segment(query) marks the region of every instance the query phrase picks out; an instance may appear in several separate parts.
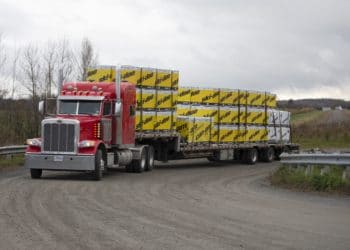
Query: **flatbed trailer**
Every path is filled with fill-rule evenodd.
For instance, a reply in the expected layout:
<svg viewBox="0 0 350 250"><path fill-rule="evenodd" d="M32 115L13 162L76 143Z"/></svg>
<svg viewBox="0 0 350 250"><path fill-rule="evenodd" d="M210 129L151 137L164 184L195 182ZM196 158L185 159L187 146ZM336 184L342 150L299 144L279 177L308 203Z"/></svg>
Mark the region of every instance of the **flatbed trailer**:
<svg viewBox="0 0 350 250"><path fill-rule="evenodd" d="M257 142L251 143L247 142L243 143L190 143L182 142L183 140L178 132L140 132L136 134L136 140L139 145L151 145L155 151L155 160L164 161L197 158L207 158L212 161L235 160L241 160L250 164L255 164L259 159L263 161L272 161L279 158L279 155L283 152L295 150L299 148L298 144L291 143L261 142Z"/></svg>

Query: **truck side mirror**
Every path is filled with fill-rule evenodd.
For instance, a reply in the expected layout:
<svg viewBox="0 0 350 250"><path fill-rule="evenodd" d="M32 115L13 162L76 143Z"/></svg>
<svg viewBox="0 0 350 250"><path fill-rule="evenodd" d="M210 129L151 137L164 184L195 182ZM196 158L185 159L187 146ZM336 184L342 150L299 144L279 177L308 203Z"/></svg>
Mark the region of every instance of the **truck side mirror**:
<svg viewBox="0 0 350 250"><path fill-rule="evenodd" d="M38 112L42 115L44 115L45 106L45 102L43 101L39 101L38 106Z"/></svg>
<svg viewBox="0 0 350 250"><path fill-rule="evenodd" d="M115 108L114 115L118 117L122 116L121 115L122 103L120 102L116 102L115 104Z"/></svg>

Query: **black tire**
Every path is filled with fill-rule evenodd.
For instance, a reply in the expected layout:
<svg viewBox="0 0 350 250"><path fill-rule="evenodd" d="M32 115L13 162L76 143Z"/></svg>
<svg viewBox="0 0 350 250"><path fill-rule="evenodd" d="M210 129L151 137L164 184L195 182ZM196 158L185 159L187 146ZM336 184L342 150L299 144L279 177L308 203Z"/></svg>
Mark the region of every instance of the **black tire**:
<svg viewBox="0 0 350 250"><path fill-rule="evenodd" d="M272 162L275 158L275 151L273 147L269 147L267 148L262 150L261 155L262 157L262 161L267 162Z"/></svg>
<svg viewBox="0 0 350 250"><path fill-rule="evenodd" d="M146 166L147 158L147 153L146 148L143 148L140 154L140 159L134 160L131 163L133 170L133 172L137 173L141 173L145 170Z"/></svg>
<svg viewBox="0 0 350 250"><path fill-rule="evenodd" d="M103 176L101 164L102 156L102 150L97 150L95 157L95 170L93 172L93 176L94 180L98 180L97 181L102 179L102 174Z"/></svg>
<svg viewBox="0 0 350 250"><path fill-rule="evenodd" d="M154 167L154 150L153 146L149 146L147 150L147 159L145 169L145 171L152 171Z"/></svg>
<svg viewBox="0 0 350 250"><path fill-rule="evenodd" d="M30 169L31 178L33 179L37 179L41 178L42 174L42 169Z"/></svg>
<svg viewBox="0 0 350 250"><path fill-rule="evenodd" d="M126 165L125 168L126 172L130 172L128 173L133 172L134 172L133 168L133 164L128 164L130 165Z"/></svg>
<svg viewBox="0 0 350 250"><path fill-rule="evenodd" d="M253 149L248 149L244 151L243 156L243 160L246 164L253 165L258 161L258 152L256 148L251 148Z"/></svg>

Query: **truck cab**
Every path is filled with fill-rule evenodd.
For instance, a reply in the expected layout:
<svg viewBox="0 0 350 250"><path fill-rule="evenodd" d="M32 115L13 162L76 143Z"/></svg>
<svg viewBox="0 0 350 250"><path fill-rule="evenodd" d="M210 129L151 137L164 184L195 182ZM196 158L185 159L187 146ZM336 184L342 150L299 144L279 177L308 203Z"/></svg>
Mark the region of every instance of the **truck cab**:
<svg viewBox="0 0 350 250"><path fill-rule="evenodd" d="M135 85L125 82L120 82L120 88L116 88L116 83L105 83L73 82L64 84L60 94L57 99L57 114L53 117L44 118L41 123L41 137L27 140L28 145L25 156L25 166L30 169L32 178L40 178L43 170L91 171L97 180L101 179L102 172L107 165L112 166L127 165L132 163L134 158L138 158L143 148L135 146L135 120L136 92ZM120 89L120 100L117 100L117 93ZM145 168L145 162L143 162L141 167ZM136 164L141 162L136 160Z"/></svg>

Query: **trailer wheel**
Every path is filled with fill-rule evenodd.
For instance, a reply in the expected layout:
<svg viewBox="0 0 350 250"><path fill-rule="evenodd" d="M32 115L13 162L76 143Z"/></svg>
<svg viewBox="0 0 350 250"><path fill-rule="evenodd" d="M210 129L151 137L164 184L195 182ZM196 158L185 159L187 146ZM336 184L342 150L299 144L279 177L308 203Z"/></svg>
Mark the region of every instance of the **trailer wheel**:
<svg viewBox="0 0 350 250"><path fill-rule="evenodd" d="M147 157L147 152L145 148L144 148L141 150L140 159L134 160L131 163L132 169L133 167L133 172L140 173L144 171L146 167Z"/></svg>
<svg viewBox="0 0 350 250"><path fill-rule="evenodd" d="M275 151L273 147L269 147L265 149L263 149L262 154L262 161L267 162L272 162L275 158Z"/></svg>
<svg viewBox="0 0 350 250"><path fill-rule="evenodd" d="M147 160L145 170L148 171L152 171L152 170L154 167L154 150L153 146L149 146L147 152Z"/></svg>
<svg viewBox="0 0 350 250"><path fill-rule="evenodd" d="M243 156L243 161L247 164L253 165L257 162L258 158L258 152L256 148L250 148L252 149L248 149L244 151Z"/></svg>
<svg viewBox="0 0 350 250"><path fill-rule="evenodd" d="M37 179L41 178L42 174L42 169L30 169L31 178L33 179Z"/></svg>
<svg viewBox="0 0 350 250"><path fill-rule="evenodd" d="M95 171L94 169L93 174L94 180L98 180L97 181L102 179L102 169L101 165L102 157L102 152L103 151L99 150L96 152L95 159Z"/></svg>

